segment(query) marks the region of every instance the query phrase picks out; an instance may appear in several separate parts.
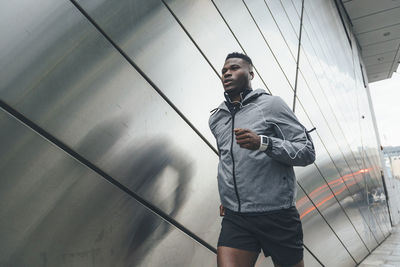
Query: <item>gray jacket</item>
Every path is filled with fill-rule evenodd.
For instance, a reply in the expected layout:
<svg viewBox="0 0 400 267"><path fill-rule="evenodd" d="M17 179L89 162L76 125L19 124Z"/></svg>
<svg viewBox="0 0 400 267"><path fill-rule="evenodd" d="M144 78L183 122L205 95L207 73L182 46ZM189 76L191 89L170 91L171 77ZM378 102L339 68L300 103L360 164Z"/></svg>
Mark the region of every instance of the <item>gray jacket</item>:
<svg viewBox="0 0 400 267"><path fill-rule="evenodd" d="M299 122L293 112L280 97L268 95L263 89L256 89L247 94L243 100L241 105L231 112L224 101L209 118L209 126L216 139L219 153L218 178L218 185L221 202L223 206L234 211L243 213L266 212L290 207L295 205L296 195L296 181L293 166L305 166L314 162L315 158L314 146L310 137L304 126ZM269 145L266 151L262 152L242 148L236 143L233 128L247 128L259 135L265 135L269 137Z"/></svg>

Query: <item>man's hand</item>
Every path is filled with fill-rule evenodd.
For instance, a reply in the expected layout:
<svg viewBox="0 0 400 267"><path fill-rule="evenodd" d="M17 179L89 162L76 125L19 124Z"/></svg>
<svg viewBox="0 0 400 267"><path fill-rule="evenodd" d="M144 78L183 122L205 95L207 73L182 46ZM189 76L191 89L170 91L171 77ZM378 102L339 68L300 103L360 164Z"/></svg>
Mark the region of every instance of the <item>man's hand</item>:
<svg viewBox="0 0 400 267"><path fill-rule="evenodd" d="M220 208L220 214L221 218L223 216L225 216L225 210L222 204L221 204L219 208Z"/></svg>
<svg viewBox="0 0 400 267"><path fill-rule="evenodd" d="M252 150L258 150L260 146L261 141L261 137L259 136L255 133L248 129L236 128L235 127L234 132L236 136L236 140L240 147Z"/></svg>

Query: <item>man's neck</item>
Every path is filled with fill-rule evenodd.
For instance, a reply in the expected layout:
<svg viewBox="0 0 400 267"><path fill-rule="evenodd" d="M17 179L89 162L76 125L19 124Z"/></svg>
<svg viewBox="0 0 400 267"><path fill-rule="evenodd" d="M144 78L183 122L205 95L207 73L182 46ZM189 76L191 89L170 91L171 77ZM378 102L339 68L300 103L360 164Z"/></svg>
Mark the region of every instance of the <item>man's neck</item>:
<svg viewBox="0 0 400 267"><path fill-rule="evenodd" d="M230 96L230 99L232 103L236 102L240 102L241 98L239 94L237 95Z"/></svg>
<svg viewBox="0 0 400 267"><path fill-rule="evenodd" d="M248 89L241 90L239 93L235 94L229 95L230 102L235 103L237 103L243 100L242 98L246 97L245 96L244 92L247 90L252 90L250 86Z"/></svg>

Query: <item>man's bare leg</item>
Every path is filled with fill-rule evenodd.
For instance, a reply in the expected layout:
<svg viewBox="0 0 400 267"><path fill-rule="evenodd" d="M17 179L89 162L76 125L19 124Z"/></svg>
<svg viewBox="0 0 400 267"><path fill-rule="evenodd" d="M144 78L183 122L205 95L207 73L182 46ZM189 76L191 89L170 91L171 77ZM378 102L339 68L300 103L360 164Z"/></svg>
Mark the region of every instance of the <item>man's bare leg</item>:
<svg viewBox="0 0 400 267"><path fill-rule="evenodd" d="M291 266L292 267L304 267L304 261L302 260L296 264ZM277 264L274 262L274 266L277 267L281 267L281 266Z"/></svg>
<svg viewBox="0 0 400 267"><path fill-rule="evenodd" d="M259 253L257 252L248 251L229 247L222 246L218 246L217 251L217 261L218 267L254 267L256 261L258 257Z"/></svg>

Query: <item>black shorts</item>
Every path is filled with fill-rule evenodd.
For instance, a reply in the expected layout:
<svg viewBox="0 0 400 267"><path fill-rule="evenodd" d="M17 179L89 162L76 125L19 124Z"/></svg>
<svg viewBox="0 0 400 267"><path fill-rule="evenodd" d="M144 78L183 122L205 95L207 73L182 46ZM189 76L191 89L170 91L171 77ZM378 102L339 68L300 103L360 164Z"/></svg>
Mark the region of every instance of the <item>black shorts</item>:
<svg viewBox="0 0 400 267"><path fill-rule="evenodd" d="M262 215L244 215L225 209L225 215L222 221L222 227L218 242L218 246L224 246L251 251L258 252L262 249L266 257L271 256L273 261L280 266L294 265L303 259L303 234L301 221L296 207L289 208Z"/></svg>

